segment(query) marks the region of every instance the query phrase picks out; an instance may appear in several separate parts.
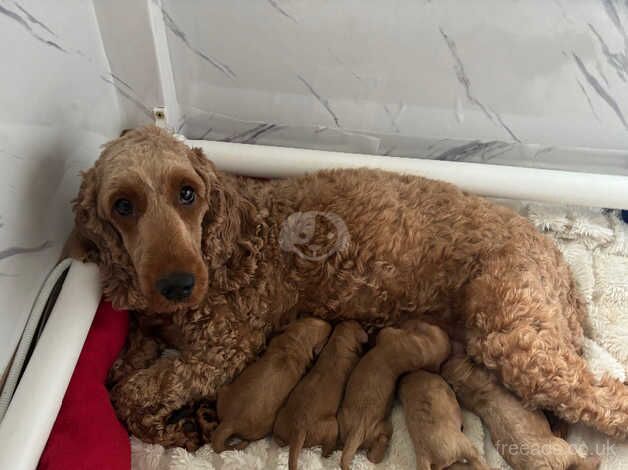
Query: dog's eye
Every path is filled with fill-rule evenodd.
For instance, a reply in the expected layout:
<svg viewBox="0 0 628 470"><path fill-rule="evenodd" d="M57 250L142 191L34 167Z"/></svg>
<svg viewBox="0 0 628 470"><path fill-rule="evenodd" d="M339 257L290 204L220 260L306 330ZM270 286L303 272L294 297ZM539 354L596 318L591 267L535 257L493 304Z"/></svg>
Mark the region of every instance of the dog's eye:
<svg viewBox="0 0 628 470"><path fill-rule="evenodd" d="M121 198L116 200L113 207L115 212L122 216L130 216L133 212L133 204L129 200L124 198Z"/></svg>
<svg viewBox="0 0 628 470"><path fill-rule="evenodd" d="M193 203L195 199L195 192L193 188L189 186L183 186L180 191L179 198L180 202L187 205Z"/></svg>

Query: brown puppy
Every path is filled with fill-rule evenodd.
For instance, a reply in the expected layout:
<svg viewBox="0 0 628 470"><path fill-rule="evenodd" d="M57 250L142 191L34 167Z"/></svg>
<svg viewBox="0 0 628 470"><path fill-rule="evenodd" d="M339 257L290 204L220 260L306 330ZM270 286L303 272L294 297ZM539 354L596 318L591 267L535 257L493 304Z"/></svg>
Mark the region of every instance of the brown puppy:
<svg viewBox="0 0 628 470"><path fill-rule="evenodd" d="M418 321L409 321L404 324L403 329L390 327L382 329L376 338L376 346L362 358L350 376L338 417L339 430L344 446L341 463L342 470L347 470L358 448L367 448L367 458L376 464L382 460L392 433L392 427L388 418L394 396L395 386L398 377L405 373L426 367L437 368L450 352L450 345L447 335L438 327Z"/></svg>
<svg viewBox="0 0 628 470"><path fill-rule="evenodd" d="M567 442L553 435L546 417L541 411L533 411L525 409L519 400L496 381L494 377L484 368L473 364L463 356L455 355L442 366L442 376L451 384L462 406L477 414L488 428L494 445L503 458L516 470L522 469L575 470L593 470L599 467L600 461L597 456L581 458Z"/></svg>
<svg viewBox="0 0 628 470"><path fill-rule="evenodd" d="M488 466L482 460L477 450L466 436L462 432L462 413L454 393L444 379L438 375L423 371L417 371L406 375L402 379L399 386L399 397L402 404L408 430L414 445L418 470L439 470L448 468L455 463L467 462L469 469L482 470L488 470Z"/></svg>
<svg viewBox="0 0 628 470"><path fill-rule="evenodd" d="M356 321L347 321L341 323L336 327L313 368L294 389L286 402L277 415L273 431L276 439L281 445L290 444L289 469L296 470L299 454L302 448L323 445L323 455L327 456L337 447L338 425L336 416L349 375L359 360L362 350L362 344L368 341L368 335Z"/></svg>
<svg viewBox="0 0 628 470"><path fill-rule="evenodd" d="M224 387L218 392L217 411L220 423L212 435L212 446L216 453L235 446L227 446L227 441L234 436L243 440L236 448L245 448L249 441L261 439L271 432L277 412L290 392L300 379L318 351L323 347L331 331L331 326L325 321L314 318L306 318L290 324L282 334L272 340L262 358L247 368L230 384Z"/></svg>

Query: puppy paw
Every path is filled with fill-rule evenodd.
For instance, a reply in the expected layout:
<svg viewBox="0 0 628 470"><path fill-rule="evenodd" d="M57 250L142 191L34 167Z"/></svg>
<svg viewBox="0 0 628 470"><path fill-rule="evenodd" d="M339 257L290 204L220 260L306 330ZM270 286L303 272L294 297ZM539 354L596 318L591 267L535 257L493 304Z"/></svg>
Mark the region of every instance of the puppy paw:
<svg viewBox="0 0 628 470"><path fill-rule="evenodd" d="M211 442L211 438L214 431L218 425L218 419L215 407L215 403L205 402L201 402L198 406L195 414L200 433L203 440L205 443Z"/></svg>

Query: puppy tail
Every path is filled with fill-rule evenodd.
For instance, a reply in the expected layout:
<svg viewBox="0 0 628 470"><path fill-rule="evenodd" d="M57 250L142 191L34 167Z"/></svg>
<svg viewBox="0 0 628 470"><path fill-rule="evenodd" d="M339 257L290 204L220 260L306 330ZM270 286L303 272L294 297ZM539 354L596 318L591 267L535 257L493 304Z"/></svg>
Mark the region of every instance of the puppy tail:
<svg viewBox="0 0 628 470"><path fill-rule="evenodd" d="M347 438L344 445L341 458L341 470L349 470L352 462L353 458L358 450L363 441L361 433L354 431Z"/></svg>
<svg viewBox="0 0 628 470"><path fill-rule="evenodd" d="M305 442L306 436L306 431L302 429L299 429L295 436L291 439L289 449L289 470L297 470L298 461L299 455L302 449Z"/></svg>

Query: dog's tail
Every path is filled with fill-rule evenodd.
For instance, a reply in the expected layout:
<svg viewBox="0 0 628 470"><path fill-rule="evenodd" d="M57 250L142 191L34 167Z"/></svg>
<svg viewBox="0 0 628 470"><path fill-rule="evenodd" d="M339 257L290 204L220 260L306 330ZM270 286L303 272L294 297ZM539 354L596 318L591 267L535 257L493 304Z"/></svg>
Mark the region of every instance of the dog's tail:
<svg viewBox="0 0 628 470"><path fill-rule="evenodd" d="M228 423L223 422L219 424L213 432L211 441L213 450L217 453L220 453L226 450L242 450L248 445L248 441L242 440L236 444L230 445L227 443L230 438L235 437L234 431Z"/></svg>
<svg viewBox="0 0 628 470"><path fill-rule="evenodd" d="M598 380L589 369L587 362L578 353L574 346L555 341L549 336L544 344L539 340L540 346L499 357L495 362L501 381L530 407L550 410L557 416L570 423L581 422L609 436L622 440L628 440L628 386L620 381L607 375ZM468 361L458 361L446 364L443 370L444 376L453 376L455 381L465 382L465 378L455 378L455 374L468 376L473 373L474 366Z"/></svg>
<svg viewBox="0 0 628 470"><path fill-rule="evenodd" d="M546 372L543 389L527 394L524 398L528 403L541 408L548 408L558 416L569 422L581 422L609 436L624 440L628 439L628 386L618 380L606 375L598 381L589 369L585 360L574 350L563 351L563 360L554 360L550 365L554 366L554 370Z"/></svg>
<svg viewBox="0 0 628 470"><path fill-rule="evenodd" d="M297 470L298 461L299 455L302 449L305 442L306 436L306 431L303 429L299 429L295 435L291 439L289 447L289 470Z"/></svg>
<svg viewBox="0 0 628 470"><path fill-rule="evenodd" d="M363 442L363 433L358 430L353 430L347 437L345 441L342 453L341 460L341 470L349 470L353 459L356 453L360 447Z"/></svg>

